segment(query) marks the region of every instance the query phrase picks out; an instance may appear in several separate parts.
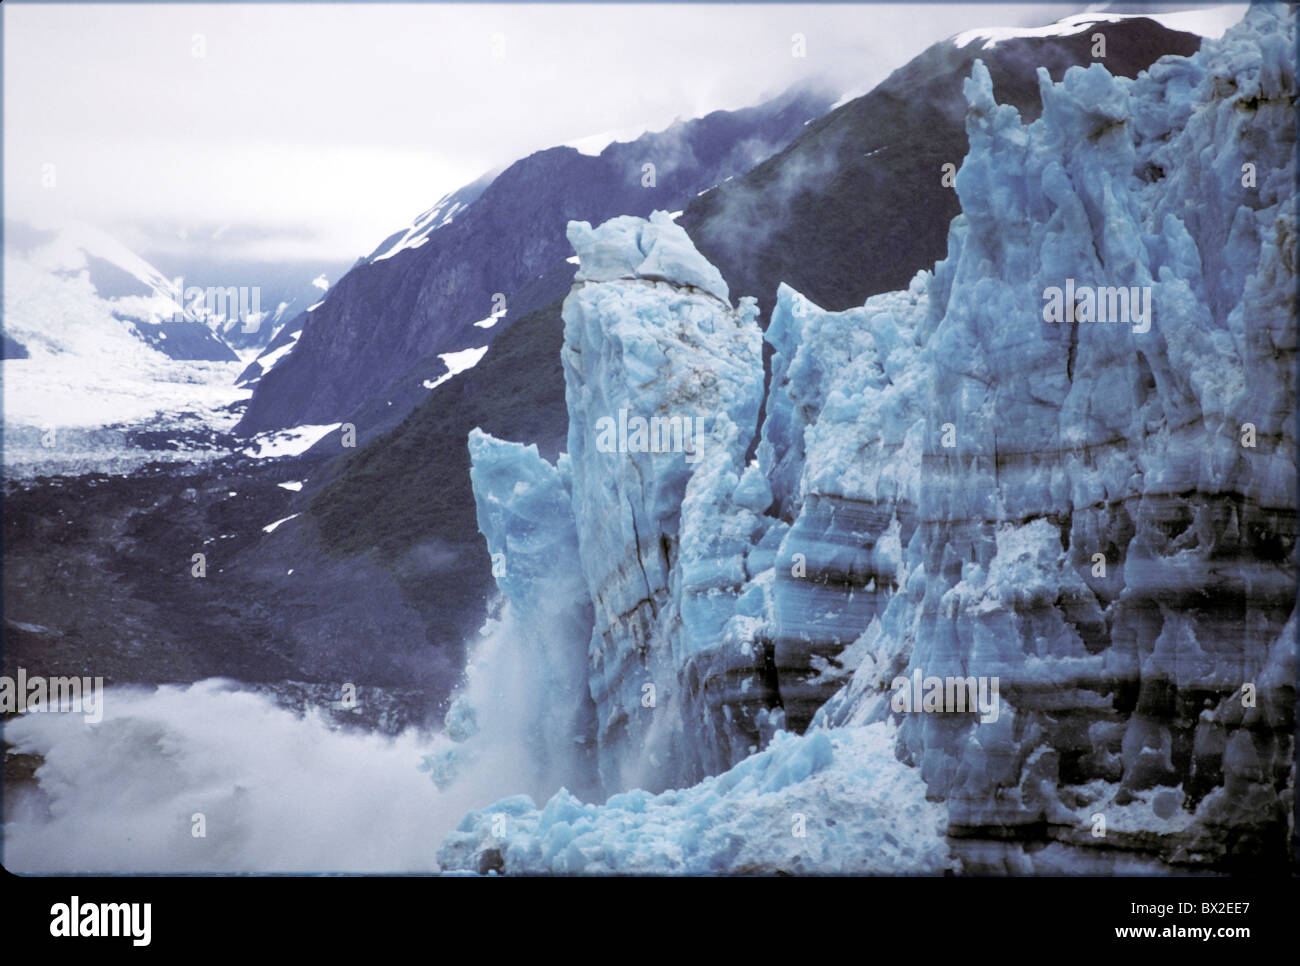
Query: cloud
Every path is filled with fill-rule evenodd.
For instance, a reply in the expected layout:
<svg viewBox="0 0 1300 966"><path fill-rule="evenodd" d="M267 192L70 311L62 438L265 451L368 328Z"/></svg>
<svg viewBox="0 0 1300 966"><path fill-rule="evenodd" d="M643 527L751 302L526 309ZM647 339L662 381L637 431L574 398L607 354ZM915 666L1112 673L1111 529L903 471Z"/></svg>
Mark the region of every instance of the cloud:
<svg viewBox="0 0 1300 966"><path fill-rule="evenodd" d="M487 5L257 5L19 6L6 16L6 205L13 216L74 216L111 228L118 221L275 223L271 238L306 231L312 242L259 247L263 256L350 258L364 253L442 194L534 150L629 126L660 130L677 118L752 104L802 79L819 75L846 89L869 87L936 40L976 25L1046 23L1078 8L1064 5L614 5ZM793 57L793 35L805 37L807 57Z"/></svg>

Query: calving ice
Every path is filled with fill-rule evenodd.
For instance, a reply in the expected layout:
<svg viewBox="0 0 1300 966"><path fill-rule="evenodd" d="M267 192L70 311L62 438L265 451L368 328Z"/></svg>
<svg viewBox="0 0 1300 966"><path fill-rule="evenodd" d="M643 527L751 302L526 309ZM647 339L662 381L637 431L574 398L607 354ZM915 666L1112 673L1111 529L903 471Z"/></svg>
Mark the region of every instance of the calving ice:
<svg viewBox="0 0 1300 966"><path fill-rule="evenodd" d="M88 723L99 723L102 719L102 702L103 678L56 676L48 678L37 676L28 677L26 669L21 667L17 671L17 677L0 676L0 713L66 712L83 713Z"/></svg>
<svg viewBox="0 0 1300 966"><path fill-rule="evenodd" d="M627 409L619 408L617 421L611 416L601 416L595 423L597 435L596 450L603 453L662 453L679 452L684 454L686 462L693 463L699 459L698 444L704 433L704 416L652 416L648 418L637 415L629 417Z"/></svg>
<svg viewBox="0 0 1300 966"><path fill-rule="evenodd" d="M1101 286L1077 285L1074 278L1066 278L1064 287L1050 286L1043 290L1044 306L1042 316L1046 323L1121 323L1133 325L1133 332L1139 334L1149 331L1152 319L1152 286Z"/></svg>
<svg viewBox="0 0 1300 966"><path fill-rule="evenodd" d="M975 676L961 677L924 677L920 668L913 670L913 677L897 676L890 685L894 692L890 706L897 713L925 712L930 713L958 713L978 711L981 723L991 723L998 719L1000 706L998 677Z"/></svg>
<svg viewBox="0 0 1300 966"><path fill-rule="evenodd" d="M148 946L151 941L151 903L81 903L79 897L74 894L68 903L56 903L51 908L50 935L57 938L100 937L130 937L134 946Z"/></svg>

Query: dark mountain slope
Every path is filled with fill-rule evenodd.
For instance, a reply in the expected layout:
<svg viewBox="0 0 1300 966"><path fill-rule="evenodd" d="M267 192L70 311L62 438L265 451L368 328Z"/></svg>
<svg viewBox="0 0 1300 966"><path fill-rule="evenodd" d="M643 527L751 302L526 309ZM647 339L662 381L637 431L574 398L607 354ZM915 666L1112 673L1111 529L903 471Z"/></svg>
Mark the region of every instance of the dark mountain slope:
<svg viewBox="0 0 1300 966"><path fill-rule="evenodd" d="M1057 81L1070 66L1091 64L1092 34L1102 32L1106 38L1106 58L1099 60L1112 74L1133 77L1164 54L1188 55L1199 48L1200 38L1142 18L1092 26L1071 37L1011 38L985 50L979 39L958 49L950 40L932 46L868 93L813 123L797 141L744 176L719 186L691 203L679 220L701 252L719 268L734 293L758 296L764 321L770 314L778 282L784 281L827 309L840 310L858 306L870 295L905 288L915 272L944 257L949 223L960 211L955 191L941 182L944 163L959 166L967 151L962 83L977 58L989 68L998 102L1015 105L1028 121L1041 113L1036 73L1040 65Z"/></svg>
<svg viewBox="0 0 1300 966"><path fill-rule="evenodd" d="M564 146L541 151L511 165L449 222L427 234L421 245L355 266L306 319L299 342L288 356L261 379L238 430L249 433L292 425L347 420L354 410L405 373L415 359L487 344L497 333L472 325L492 314L498 292L516 318L551 301L555 292L529 293L529 285L547 273L563 269L570 253L563 230L571 218L598 222L624 212L646 215L655 208L680 209L703 188L745 171L795 138L833 99L827 94L797 89L763 105L736 112L717 112L626 143L611 144L596 158ZM646 163L654 165L653 186L644 185Z"/></svg>
<svg viewBox="0 0 1300 966"><path fill-rule="evenodd" d="M399 577L408 603L430 616L431 633L442 647L456 649L479 626L491 584L489 562L478 531L469 480L468 432L476 426L498 435L511 435L537 442L543 455L552 460L563 449L567 426L560 356L563 326L558 301L519 320L492 344L480 365L439 387L397 427L342 461L335 476L317 494L307 510L331 556L346 558L364 554ZM455 561L447 568L421 566L421 549L435 539L439 558Z"/></svg>

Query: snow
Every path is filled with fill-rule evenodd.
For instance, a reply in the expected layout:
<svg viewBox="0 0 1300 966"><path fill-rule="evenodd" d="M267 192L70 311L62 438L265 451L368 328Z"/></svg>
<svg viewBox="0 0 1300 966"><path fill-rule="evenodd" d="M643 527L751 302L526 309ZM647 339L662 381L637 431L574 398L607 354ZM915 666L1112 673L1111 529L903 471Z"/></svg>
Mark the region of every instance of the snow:
<svg viewBox="0 0 1300 966"><path fill-rule="evenodd" d="M401 252L416 249L427 243L432 232L451 223L455 215L468 206L458 201L452 202L453 193L443 197L431 208L420 214L410 226L402 231L401 236L383 251L372 254L368 261L374 262L388 259Z"/></svg>
<svg viewBox="0 0 1300 966"><path fill-rule="evenodd" d="M301 332L292 333L290 339L285 343L258 356L256 360L261 368L261 375L264 376L290 353L298 341Z"/></svg>
<svg viewBox="0 0 1300 966"><path fill-rule="evenodd" d="M300 513L296 513L289 516L282 518L262 527L262 530L267 533L272 533L283 524L300 516Z"/></svg>
<svg viewBox="0 0 1300 966"><path fill-rule="evenodd" d="M85 272L72 276L57 274L42 266L39 259L29 260L5 255L5 332L27 348L33 359L57 357L77 357L88 370L109 361L138 370L166 359L165 355L151 348L133 333L129 327L114 316L114 306L100 297Z"/></svg>
<svg viewBox="0 0 1300 966"><path fill-rule="evenodd" d="M854 88L846 92L828 109L828 113L839 108L856 99L863 96L868 93L870 88ZM956 46L965 46L960 43Z"/></svg>
<svg viewBox="0 0 1300 966"><path fill-rule="evenodd" d="M303 486L303 481L285 481L277 484L278 486L294 492L300 492Z"/></svg>
<svg viewBox="0 0 1300 966"><path fill-rule="evenodd" d="M507 313L503 311L494 314L484 319L474 322L473 325L480 328L487 329L491 328L499 322Z"/></svg>
<svg viewBox="0 0 1300 966"><path fill-rule="evenodd" d="M36 225L39 229L57 232L52 240L29 253L32 263L44 271L55 272L76 272L87 268L87 254L109 262L139 280L143 288L151 289L158 293L172 294L172 283L158 269L130 250L112 235L83 222L72 220Z"/></svg>
<svg viewBox="0 0 1300 966"><path fill-rule="evenodd" d="M5 249L5 325L7 333L39 354L80 354L99 367L131 356L121 344L109 352L101 351L125 336L154 352L154 345L177 341L162 327L164 323L182 323L194 329L180 348L163 350L162 355L220 355L229 350L221 339L224 329L236 325L198 299L183 307L182 280L172 280L109 234L79 221L54 221L34 226L52 236L27 250ZM189 353L189 344L203 344L203 351ZM119 272L134 279L137 285L130 286ZM118 270L104 273L102 262Z"/></svg>
<svg viewBox="0 0 1300 966"><path fill-rule="evenodd" d="M329 434L344 425L340 422L331 424L317 425L304 424L290 429L264 432L253 437L251 445L244 449L244 454L257 459L279 458L301 455Z"/></svg>
<svg viewBox="0 0 1300 966"><path fill-rule="evenodd" d="M427 235L416 235L414 231L383 253L371 259L371 262L385 260L392 257L400 252L417 249L427 243L429 239Z"/></svg>
<svg viewBox="0 0 1300 966"><path fill-rule="evenodd" d="M455 376L477 365L487 351L488 346L483 346L447 353L439 354L438 358L442 360L447 367L448 371L436 379L423 381L423 387L431 390L448 381Z"/></svg>
<svg viewBox="0 0 1300 966"><path fill-rule="evenodd" d="M978 40L982 40L981 49L989 49L1006 40L1017 38L1042 38L1074 35L1095 24L1112 23L1139 17L1151 19L1170 29L1192 33L1208 38L1220 38L1230 26L1240 21L1246 9L1247 4L1230 4L1192 10L1164 13L1124 14L1097 12L1076 14L1046 26L1036 28L1014 27L974 29L957 35L952 41L956 47L963 48Z"/></svg>

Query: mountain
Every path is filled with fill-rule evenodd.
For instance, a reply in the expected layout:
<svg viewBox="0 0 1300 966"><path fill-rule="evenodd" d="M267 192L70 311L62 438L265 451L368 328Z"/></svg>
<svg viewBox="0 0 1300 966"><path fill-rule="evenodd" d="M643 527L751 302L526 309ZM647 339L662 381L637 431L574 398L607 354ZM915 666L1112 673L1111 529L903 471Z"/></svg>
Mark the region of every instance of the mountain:
<svg viewBox="0 0 1300 966"><path fill-rule="evenodd" d="M223 340L246 356L243 350L264 349L286 324L295 320L310 307L321 302L331 286L351 265L346 262L306 263L295 261L280 264L242 257L221 257L218 253L189 252L182 258L173 256L159 257L158 261L171 269L170 277L184 279L185 284L204 288L233 284L256 295L256 311L253 317L245 318L236 313L227 313L213 320L215 329Z"/></svg>
<svg viewBox="0 0 1300 966"><path fill-rule="evenodd" d="M105 354L142 359L141 348L175 360L237 361L237 354L209 327L207 314L200 308L185 304L171 281L160 271L109 234L84 223L72 222L45 229L8 221L5 242L6 276L5 334L6 358L27 358L33 356L79 356L103 364Z"/></svg>
<svg viewBox="0 0 1300 966"><path fill-rule="evenodd" d="M569 291L573 266L565 261L558 296L534 311L508 318L475 367L430 391L415 374L359 410L358 424L382 427L353 453L344 453L302 493L305 517L319 535L321 549L334 561L365 559L403 575L406 598L441 616L433 632L454 648L457 633L472 634L480 623L493 587L488 554L477 536L465 438L476 427L498 437L536 443L542 456L552 460L566 445L565 385L558 353L562 340L561 297ZM927 168L937 191L900 192L890 180L867 177L858 196L847 195L849 179L807 177L813 191L798 193L798 205L779 205L773 185L798 186L819 150L831 151L828 169L840 162L857 171L858 155L882 138L896 141L893 124L913 140L922 136L901 106L898 81L884 91L851 101L811 124L791 146L762 165L691 201L677 223L704 225L702 236L715 242L723 265L761 264L757 253L772 252L768 237L788 222L803 224L808 205L825 213L824 235L805 239L771 260L771 273L730 290L771 304L781 280L781 265L819 292L875 291L901 277L900 285L944 255L947 226L959 207L953 189L939 189L939 165ZM965 152L963 75L943 72L974 63L974 52L952 42L932 47L901 71L928 80L927 97L928 136L952 145L952 158L959 163ZM1090 62L1090 47L1082 35L1003 42L982 53L992 75L1037 113L1035 63ZM908 267L891 259L886 271L863 265L849 271L825 253L873 245L891 249L890 241L864 235L867 212L892 212L899 251L913 251ZM1197 45L1196 39L1140 20L1111 26L1111 52L1139 47L1151 61L1162 53L1160 43L1179 51ZM759 229L747 221L725 228L735 209L713 199L724 190L752 199L767 193L773 226ZM457 566L421 582L411 578L413 550L432 540L457 559ZM752 258L726 239L729 234L754 246ZM386 415L410 405L409 415L395 420ZM917 237L931 238L933 243L908 249ZM408 471L413 460L421 466L418 482ZM1136 73L1132 54L1123 63ZM765 326L770 312L764 311L757 322Z"/></svg>
<svg viewBox="0 0 1300 966"><path fill-rule="evenodd" d="M460 214L478 199L496 178L499 172L489 172L470 184L444 196L431 207L416 217L409 226L399 230L385 239L361 262L371 264L393 257L400 252L418 248L427 242L433 232L450 224Z"/></svg>
<svg viewBox="0 0 1300 966"><path fill-rule="evenodd" d="M254 224L193 224L160 219L145 219L122 228L123 238L131 238L135 251L159 269L172 284L204 291L204 298L188 300L218 336L247 359L249 350L262 350L283 325L322 300L329 287L355 263L356 259L318 258L288 249L277 255L258 255L268 244L265 227ZM244 294L244 304L224 305L215 295L232 287Z"/></svg>
<svg viewBox="0 0 1300 966"><path fill-rule="evenodd" d="M491 172L472 183L445 196L413 220L411 224L385 238L370 254L358 260L353 266L370 265L387 260L404 251L416 249L425 244L433 232L450 224L458 214L479 198L496 176L497 172ZM262 350L239 376L238 384L255 388L265 374L285 360L299 338L311 312L316 311L325 301L324 291L321 296L299 311L287 317L288 321L276 330L273 337L262 341ZM273 322L280 322L281 311Z"/></svg>
<svg viewBox="0 0 1300 966"><path fill-rule="evenodd" d="M552 463L533 447L470 434L477 516L506 605L471 682L454 701L456 732L430 767L452 785L505 729L495 718L525 715L511 727L545 748L549 803L516 794L471 812L443 842L441 867L483 873L1197 873L1293 869L1296 679L1296 98L1294 9L1258 4L1236 26L1189 57L1165 57L1132 81L1095 64L1037 78L1041 108L1033 122L997 97L990 68L977 61L963 83L967 140L944 257L898 289L833 312L784 285L765 334L749 298L732 305L726 282L666 215L569 226L581 270L562 308L568 451ZM517 677L573 698L517 705L492 698ZM561 712L587 730L548 746L547 719ZM514 779L524 792L544 782L523 770ZM758 340L772 347L770 378L765 379ZM585 803L568 789L596 785Z"/></svg>
<svg viewBox="0 0 1300 966"><path fill-rule="evenodd" d="M278 328L256 356L240 373L236 380L237 385L247 387L255 387L264 375L285 359L300 337L309 313L319 307L319 302L311 305Z"/></svg>
<svg viewBox="0 0 1300 966"><path fill-rule="evenodd" d="M540 151L448 197L342 277L301 327L302 333L289 355L259 380L239 430L249 433L306 423L334 422L351 418L360 406L379 396L397 406L392 416L399 419L420 396L391 395L389 389L408 393L447 371L437 356L483 348L505 328L499 318L516 319L563 296L573 277L563 236L564 225L573 218L600 220L625 212L646 214L655 209L679 210L702 189L744 172L794 139L809 121L825 111L833 97L806 89L797 89L763 105L734 112L719 111L628 142L610 144L596 157L566 146Z"/></svg>
<svg viewBox="0 0 1300 966"><path fill-rule="evenodd" d="M1199 48L1200 38L1142 17L1105 22L1098 18L1073 17L1047 31L1005 36L989 47L978 30L932 46L869 92L814 122L797 141L744 176L715 187L687 206L679 222L737 291L757 295L765 319L770 317L778 283L786 282L820 305L835 309L859 306L868 296L905 287L916 270L944 257L949 222L961 209L943 165L954 171L968 149L960 84L978 57L987 65L999 102L1014 105L1028 121L1039 113L1037 70L1041 66L1057 81L1070 66L1100 63L1115 76L1134 77L1163 55L1189 55ZM1106 37L1105 57L1094 59L1092 35L1100 30Z"/></svg>

